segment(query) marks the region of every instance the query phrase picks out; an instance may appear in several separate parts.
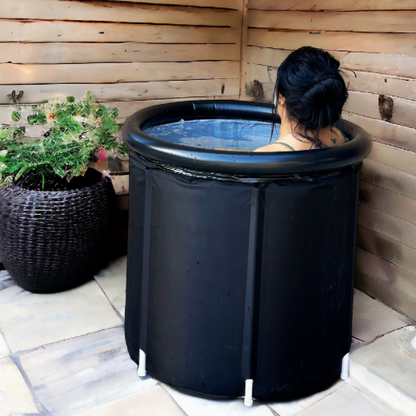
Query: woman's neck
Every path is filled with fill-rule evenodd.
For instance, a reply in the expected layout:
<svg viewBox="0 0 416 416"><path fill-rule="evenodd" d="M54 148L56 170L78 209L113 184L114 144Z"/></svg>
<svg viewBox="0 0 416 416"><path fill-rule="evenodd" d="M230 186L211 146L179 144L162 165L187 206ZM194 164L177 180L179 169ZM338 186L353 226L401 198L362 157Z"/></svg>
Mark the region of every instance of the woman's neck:
<svg viewBox="0 0 416 416"><path fill-rule="evenodd" d="M288 118L285 113L283 113L281 119L280 132L280 136L278 137L282 137L286 135L290 135L297 139L304 142L305 138L303 136L296 133L298 124L296 120L293 121ZM314 137L315 133L315 131L311 130L309 130L304 133L311 137ZM320 131L322 132L328 129L325 128Z"/></svg>
<svg viewBox="0 0 416 416"><path fill-rule="evenodd" d="M281 121L280 130L280 137L282 137L288 134L294 135L293 134L296 123L292 122L287 118L286 117L282 117Z"/></svg>

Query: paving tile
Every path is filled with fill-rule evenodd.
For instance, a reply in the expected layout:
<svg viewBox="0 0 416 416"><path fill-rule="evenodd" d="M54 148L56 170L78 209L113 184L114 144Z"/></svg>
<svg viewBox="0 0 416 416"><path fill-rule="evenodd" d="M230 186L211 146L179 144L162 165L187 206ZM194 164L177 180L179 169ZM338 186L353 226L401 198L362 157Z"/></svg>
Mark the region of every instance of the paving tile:
<svg viewBox="0 0 416 416"><path fill-rule="evenodd" d="M183 416L185 415L164 389L159 386L154 387L149 389L100 406L81 413L78 413L77 416L112 416L116 415L125 416Z"/></svg>
<svg viewBox="0 0 416 416"><path fill-rule="evenodd" d="M340 380L328 389L326 390L304 398L287 402L269 403L269 406L280 416L294 416L307 409L322 400L326 397L332 394L337 390L346 384Z"/></svg>
<svg viewBox="0 0 416 416"><path fill-rule="evenodd" d="M124 331L122 327L117 327L69 340L47 345L34 351L16 354L16 360L20 360L20 366L27 375L37 399L44 409L45 415L64 416L88 410L92 407L103 404L154 386L156 381L148 377L141 380L137 375L137 365L129 358L124 338Z"/></svg>
<svg viewBox="0 0 416 416"><path fill-rule="evenodd" d="M308 409L302 412L299 416L381 416L391 416L395 414L384 407L383 403L376 404L353 387L345 383L344 385Z"/></svg>
<svg viewBox="0 0 416 416"><path fill-rule="evenodd" d="M353 336L360 340L367 342L371 342L379 336L411 324L412 322L409 318L395 311L387 306L358 290L355 290L354 297L353 322L352 330Z"/></svg>
<svg viewBox="0 0 416 416"><path fill-rule="evenodd" d="M1 272L0 270L0 291L8 287L15 285L14 281L6 270L2 270Z"/></svg>
<svg viewBox="0 0 416 416"><path fill-rule="evenodd" d="M351 354L351 373L354 379L355 379L374 394L390 403L393 407L412 415L416 415L416 327L411 326L392 332L378 339L371 344L362 347L358 349Z"/></svg>
<svg viewBox="0 0 416 416"><path fill-rule="evenodd" d="M98 274L94 276L97 282L113 305L120 314L124 318L126 297L126 272L127 256L123 256L113 261L105 268L101 270Z"/></svg>
<svg viewBox="0 0 416 416"><path fill-rule="evenodd" d="M42 416L38 413L12 413L7 416Z"/></svg>
<svg viewBox="0 0 416 416"><path fill-rule="evenodd" d="M4 337L0 331L0 359L5 357L9 355L9 350L5 340Z"/></svg>
<svg viewBox="0 0 416 416"><path fill-rule="evenodd" d="M0 416L9 416L13 414L37 414L38 412L33 400L30 392L18 368L9 356L0 360Z"/></svg>
<svg viewBox="0 0 416 416"><path fill-rule="evenodd" d="M172 397L188 416L241 416L245 415L256 416L274 416L273 412L266 404L255 401L252 407L246 407L242 398L232 399L234 400L209 399L183 393L162 383L162 386Z"/></svg>
<svg viewBox="0 0 416 416"><path fill-rule="evenodd" d="M35 348L39 346L120 325L121 321L95 281L91 281L81 286L64 292L52 294L34 294L24 290L14 284L0 290L0 326L12 353L19 351Z"/></svg>

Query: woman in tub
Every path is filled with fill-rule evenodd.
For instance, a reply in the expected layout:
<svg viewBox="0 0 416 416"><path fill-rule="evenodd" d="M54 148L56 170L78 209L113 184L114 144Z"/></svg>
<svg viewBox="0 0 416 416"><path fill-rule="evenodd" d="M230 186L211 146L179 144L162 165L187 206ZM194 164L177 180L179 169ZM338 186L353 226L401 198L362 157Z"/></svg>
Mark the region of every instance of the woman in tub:
<svg viewBox="0 0 416 416"><path fill-rule="evenodd" d="M260 152L300 151L341 145L348 140L341 131L334 127L334 123L340 119L343 106L348 96L347 88L339 70L339 61L323 50L307 46L292 52L279 67L274 92L274 103L281 120L280 135L276 141L266 146L261 147L253 151Z"/></svg>

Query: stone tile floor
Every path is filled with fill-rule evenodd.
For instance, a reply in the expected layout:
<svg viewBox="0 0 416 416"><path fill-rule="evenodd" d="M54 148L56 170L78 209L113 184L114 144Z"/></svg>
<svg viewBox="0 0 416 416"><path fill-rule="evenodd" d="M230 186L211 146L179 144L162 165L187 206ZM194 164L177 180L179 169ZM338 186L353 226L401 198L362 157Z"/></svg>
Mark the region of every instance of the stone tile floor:
<svg viewBox="0 0 416 416"><path fill-rule="evenodd" d="M131 416L135 415L146 416L232 416L243 415L266 416L371 416L416 415L416 329L410 320L357 290L354 302L353 343L351 358L351 377L346 381L340 381L327 390L301 400L282 403L264 403L256 401L251 408L245 407L242 399L226 400L210 400L182 393L149 377L138 378L135 363L130 360L125 345L123 328L126 257L121 257L113 262L90 282L78 288L63 293L43 295L29 293L16 286L6 271L0 271L0 416L36 415L59 416L79 415L84 416Z"/></svg>

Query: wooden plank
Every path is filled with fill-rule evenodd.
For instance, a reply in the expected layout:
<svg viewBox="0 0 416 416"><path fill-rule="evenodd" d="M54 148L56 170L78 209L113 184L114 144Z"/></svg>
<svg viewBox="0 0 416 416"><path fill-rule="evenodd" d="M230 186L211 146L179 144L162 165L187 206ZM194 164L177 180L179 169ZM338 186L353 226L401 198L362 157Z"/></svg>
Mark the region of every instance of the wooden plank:
<svg viewBox="0 0 416 416"><path fill-rule="evenodd" d="M239 49L237 45L195 44L144 44L132 42L119 43L29 43L10 42L1 44L2 53L0 57L0 62L27 63L85 63L118 62L140 62L199 61L222 60L239 60Z"/></svg>
<svg viewBox="0 0 416 416"><path fill-rule="evenodd" d="M112 182L114 190L117 196L118 195L125 195L129 194L129 175L110 175L110 178Z"/></svg>
<svg viewBox="0 0 416 416"><path fill-rule="evenodd" d="M280 65L293 50L281 49L277 49L264 47L248 46L247 49L247 62L262 65L274 67L279 67ZM341 61L345 56L349 54L348 52L328 51L337 59Z"/></svg>
<svg viewBox="0 0 416 416"><path fill-rule="evenodd" d="M401 148L409 151L416 152L415 128L401 126L381 120L378 120L352 113L343 112L343 118L352 122L362 127L373 139L383 143Z"/></svg>
<svg viewBox="0 0 416 416"><path fill-rule="evenodd" d="M355 71L360 71L373 72L390 75L393 75L401 77L411 77L416 78L416 58L411 56L380 53L352 53L347 54L344 58L341 59L341 67L347 69Z"/></svg>
<svg viewBox="0 0 416 416"><path fill-rule="evenodd" d="M416 101L412 101L394 97L392 97L394 100L394 110L393 115L390 121L393 123L405 126L416 128L416 120L415 116L416 106Z"/></svg>
<svg viewBox="0 0 416 416"><path fill-rule="evenodd" d="M341 62L341 68L353 71L360 71L378 73L402 77L416 78L416 58L402 55L398 55L378 53L367 53L343 52L328 50L332 55ZM247 49L247 61L256 64L278 67L292 50L276 49L263 47L249 46Z"/></svg>
<svg viewBox="0 0 416 416"><path fill-rule="evenodd" d="M139 101L109 101L97 100L108 106L118 108L119 114L116 120L117 124L123 124L127 117L128 117L137 111L150 106L171 102L181 101L196 100L220 99L229 100L237 100L239 95L222 95L220 96L202 96L184 97L169 99L162 99ZM12 124L11 118L12 108L10 105L4 105L0 105L0 123ZM28 115L32 114L31 104L22 104L22 118L21 125L26 125L25 121ZM42 133L35 134L33 129L31 134L31 128L39 126L29 126L28 136L35 137Z"/></svg>
<svg viewBox="0 0 416 416"><path fill-rule="evenodd" d="M358 223L363 226L404 244L416 250L416 225L407 221L395 217L372 208L365 205L360 205L358 212L359 214L358 219ZM416 217L413 221L416 222Z"/></svg>
<svg viewBox="0 0 416 416"><path fill-rule="evenodd" d="M349 96L344 108L345 111L377 119L381 119L379 111L379 94L364 93L353 91L349 91ZM416 102L396 97L392 97L394 104L394 110L390 122L396 124L416 128L416 119L414 115L416 112Z"/></svg>
<svg viewBox="0 0 416 416"><path fill-rule="evenodd" d="M247 49L247 62L249 63L267 66L275 67L279 67L280 65L293 50L275 49L262 47L248 46Z"/></svg>
<svg viewBox="0 0 416 416"><path fill-rule="evenodd" d="M250 95L250 87L255 80L261 83L263 89L264 95L264 102L271 102L273 95L275 82L276 82L277 69L260 65L249 64L246 64L246 68L245 87L246 93Z"/></svg>
<svg viewBox="0 0 416 416"><path fill-rule="evenodd" d="M254 82L259 82L261 83L264 95L263 102L271 102L273 95L277 72L277 68L290 52L291 51L278 50L266 48L260 48L246 47L246 60L245 65L246 71L244 82L244 87L246 96L253 100L253 93L256 89ZM260 65L251 63L256 53L259 49L266 50L268 56L273 63L271 66ZM260 100L254 98L258 101Z"/></svg>
<svg viewBox="0 0 416 416"><path fill-rule="evenodd" d="M20 41L25 42L81 42L85 41L92 42L126 42L157 43L199 43L240 44L240 28L225 28L157 25L135 24L103 23L51 21L22 21L2 20L0 22L2 29L0 36L0 42Z"/></svg>
<svg viewBox="0 0 416 416"><path fill-rule="evenodd" d="M385 304L386 305L407 316L415 320L416 320L416 302L406 294L389 286L377 279L357 269L355 277L355 286L359 289Z"/></svg>
<svg viewBox="0 0 416 416"><path fill-rule="evenodd" d="M181 5L199 7L206 7L204 8L213 7L231 9L242 10L242 4L241 0L197 0L199 1L191 0L147 0L143 3L157 4L172 5ZM138 0L110 0L113 2L127 2L138 3ZM94 0L86 0L89 1L96 1ZM59 0L53 0L56 1L61 1Z"/></svg>
<svg viewBox="0 0 416 416"><path fill-rule="evenodd" d="M228 27L241 27L241 13L233 10L203 8L154 5L140 3L83 2L74 1L28 0L20 0L12 2L8 0L0 0L1 17L7 19L60 20L110 22L122 22L182 25Z"/></svg>
<svg viewBox="0 0 416 416"><path fill-rule="evenodd" d="M375 278L389 286L399 291L416 300L416 275L415 275L372 254L358 248L356 255L356 266L363 272Z"/></svg>
<svg viewBox="0 0 416 416"><path fill-rule="evenodd" d="M0 44L1 51L0 58L0 63L94 63L117 62L165 62L227 60L240 60L240 50L236 44L227 45L209 44L145 44L134 42L114 43L33 43L9 42Z"/></svg>
<svg viewBox="0 0 416 416"><path fill-rule="evenodd" d="M361 179L366 182L405 196L416 199L416 176L390 167L368 159L365 159L363 163L363 168L361 174Z"/></svg>
<svg viewBox="0 0 416 416"><path fill-rule="evenodd" d="M33 64L0 64L0 78L4 84L42 84L65 83L102 83L156 81L171 80L227 78L239 78L240 66L238 62L218 61L214 62L186 62L180 63L174 62L164 65L157 63L105 63L83 64Z"/></svg>
<svg viewBox="0 0 416 416"><path fill-rule="evenodd" d="M373 185L364 181L360 181L360 191L359 198L360 204L377 209L378 210L385 213L412 223L416 225L416 200Z"/></svg>
<svg viewBox="0 0 416 416"><path fill-rule="evenodd" d="M248 7L247 9L248 0L243 0L242 21L241 26L240 59L240 97L246 97L245 92L246 67L247 42L248 28L247 24L248 16Z"/></svg>
<svg viewBox="0 0 416 416"><path fill-rule="evenodd" d="M368 72L356 71L352 71L344 69L344 75L349 84L349 90L381 94L394 96L412 100L416 100L416 78L410 78L396 77L388 75Z"/></svg>
<svg viewBox="0 0 416 416"><path fill-rule="evenodd" d="M235 94L236 95L212 95L202 96L184 97L169 99L163 99L140 101L103 101L104 104L118 109L119 115L116 121L120 124L124 123L127 117L140 110L146 108L150 106L172 102L182 101L197 100L207 100L211 99L220 100L238 100L239 95Z"/></svg>
<svg viewBox="0 0 416 416"><path fill-rule="evenodd" d="M358 1L342 0L321 0L318 2L315 0L281 0L277 1L273 0L249 0L249 8L259 10L303 10L307 11L332 10L343 10L347 11L354 10L415 10L416 8L414 0L397 0L393 1L387 0L362 0Z"/></svg>
<svg viewBox="0 0 416 416"><path fill-rule="evenodd" d="M349 91L349 95L344 107L344 111L352 113L357 114L376 119L381 119L378 107L378 95L351 91Z"/></svg>
<svg viewBox="0 0 416 416"><path fill-rule="evenodd" d="M24 90L24 95L22 99L22 103L33 103L40 102L55 97L65 97L71 95L78 99L83 97L87 89L91 90L100 100L118 101L139 100L151 100L159 98L173 98L197 96L199 97L204 96L239 95L239 79L216 79L211 80L170 81L156 82L126 83L106 84L59 84L37 85L0 85L0 99L2 104L7 104L7 96L13 90Z"/></svg>
<svg viewBox="0 0 416 416"><path fill-rule="evenodd" d="M366 33L344 32L309 32L298 31L294 32L274 30L258 29L249 29L248 34L248 46L259 46L276 48L281 49L297 49L305 45L321 48L328 50L359 52L375 52L382 53L401 54L416 57L416 37L412 34L406 34Z"/></svg>
<svg viewBox="0 0 416 416"><path fill-rule="evenodd" d="M416 153L401 149L396 148L382 143L374 142L373 141L371 150L367 157L367 159L380 163L384 165L389 166L402 171L416 175ZM416 130L415 135L416 137Z"/></svg>
<svg viewBox="0 0 416 416"><path fill-rule="evenodd" d="M408 246L390 238L389 237L363 226L359 224L357 230L357 246L363 250L372 253L377 256L402 268L411 273L415 274L416 270L416 250Z"/></svg>
<svg viewBox="0 0 416 416"><path fill-rule="evenodd" d="M248 26L252 28L286 29L291 30L301 30L314 31L318 30L341 31L376 32L416 32L416 11L379 11L349 12L347 16L345 12L317 12L289 11L265 11L251 10L249 14Z"/></svg>

